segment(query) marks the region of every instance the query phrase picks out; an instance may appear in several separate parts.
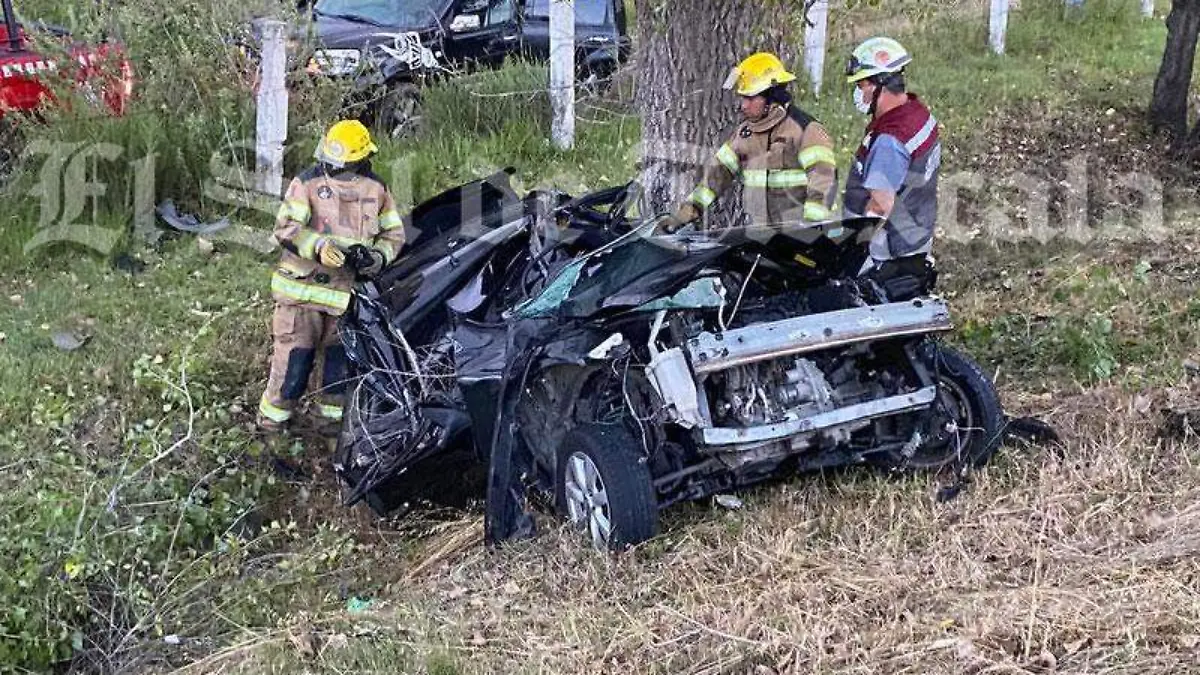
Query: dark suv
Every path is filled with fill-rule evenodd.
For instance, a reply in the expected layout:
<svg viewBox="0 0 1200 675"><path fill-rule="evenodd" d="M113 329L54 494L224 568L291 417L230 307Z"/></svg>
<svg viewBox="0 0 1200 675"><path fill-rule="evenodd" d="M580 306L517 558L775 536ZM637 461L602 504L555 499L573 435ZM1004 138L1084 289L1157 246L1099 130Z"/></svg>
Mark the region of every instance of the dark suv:
<svg viewBox="0 0 1200 675"><path fill-rule="evenodd" d="M406 135L419 121L420 88L428 78L451 72L499 65L510 55L522 54L538 61L549 57L548 0L318 0L309 8L313 21L298 34L305 69L310 75L348 78L353 82L347 103L382 132L394 136ZM627 56L629 48L624 0L576 0L576 39L581 80L609 75Z"/></svg>
<svg viewBox="0 0 1200 675"><path fill-rule="evenodd" d="M631 49L631 43L627 31L626 7L623 0L575 0L576 23L575 34L577 49L576 58L581 80L592 79L606 80L623 63L627 60ZM522 35L522 47L526 55L537 60L548 60L550 48L549 22L550 0L526 0L523 16Z"/></svg>

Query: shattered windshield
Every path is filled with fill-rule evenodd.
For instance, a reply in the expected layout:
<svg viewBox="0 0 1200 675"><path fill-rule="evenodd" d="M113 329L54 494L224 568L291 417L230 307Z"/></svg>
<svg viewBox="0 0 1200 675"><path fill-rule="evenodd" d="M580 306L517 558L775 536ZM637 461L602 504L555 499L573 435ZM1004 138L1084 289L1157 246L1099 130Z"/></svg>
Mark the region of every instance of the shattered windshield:
<svg viewBox="0 0 1200 675"><path fill-rule="evenodd" d="M611 24L610 13L611 0L576 0L574 7L577 24L596 26ZM529 4L527 10L527 16L534 18L548 18L550 10L550 0L532 0Z"/></svg>
<svg viewBox="0 0 1200 675"><path fill-rule="evenodd" d="M378 26L410 28L434 23L441 15L444 10L445 0L318 0L314 8L315 14Z"/></svg>
<svg viewBox="0 0 1200 675"><path fill-rule="evenodd" d="M677 292L691 280L696 271L725 250L725 245L711 239L700 238L687 244L665 245L663 241L648 237L656 225L654 221L648 221L637 228L595 251L575 259L558 271L540 293L513 309L513 317L524 319L558 314L565 317L589 317L606 308L635 307Z"/></svg>

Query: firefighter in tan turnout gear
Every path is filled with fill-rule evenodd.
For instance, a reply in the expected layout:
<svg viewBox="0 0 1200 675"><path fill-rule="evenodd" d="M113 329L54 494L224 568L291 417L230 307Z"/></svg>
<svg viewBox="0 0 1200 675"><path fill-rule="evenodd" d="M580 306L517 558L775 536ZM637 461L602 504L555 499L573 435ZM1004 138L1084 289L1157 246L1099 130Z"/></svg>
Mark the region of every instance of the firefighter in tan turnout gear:
<svg viewBox="0 0 1200 675"><path fill-rule="evenodd" d="M259 404L259 425L270 431L278 431L292 419L319 356L323 356L320 391L316 408L319 416L329 422L341 419L346 372L345 353L336 330L338 318L347 308L355 275L372 276L396 258L404 242L404 227L394 201L383 182L371 172L368 157L377 150L366 128L358 121L342 121L332 125L314 153L318 163L291 181L273 233L284 250L281 260L271 279L271 291L276 303L271 325L274 343L268 384Z"/></svg>
<svg viewBox="0 0 1200 675"><path fill-rule="evenodd" d="M754 226L829 220L836 193L836 163L831 139L825 128L811 116L792 104L792 97L785 85L796 79L776 56L768 53L756 53L734 68L725 86L736 90L741 98L741 110L744 120L729 141L722 145L704 171L703 179L676 213L660 222L660 228L669 233L697 220L736 182L741 183L744 208Z"/></svg>

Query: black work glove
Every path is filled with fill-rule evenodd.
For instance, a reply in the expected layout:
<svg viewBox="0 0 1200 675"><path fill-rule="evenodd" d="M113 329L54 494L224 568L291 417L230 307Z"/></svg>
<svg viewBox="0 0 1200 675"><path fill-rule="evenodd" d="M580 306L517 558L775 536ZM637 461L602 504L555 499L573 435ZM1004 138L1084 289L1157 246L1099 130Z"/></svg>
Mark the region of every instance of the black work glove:
<svg viewBox="0 0 1200 675"><path fill-rule="evenodd" d="M382 269L385 263L383 253L376 249L359 244L354 244L346 252L346 264L353 269L360 276L369 278L377 275Z"/></svg>

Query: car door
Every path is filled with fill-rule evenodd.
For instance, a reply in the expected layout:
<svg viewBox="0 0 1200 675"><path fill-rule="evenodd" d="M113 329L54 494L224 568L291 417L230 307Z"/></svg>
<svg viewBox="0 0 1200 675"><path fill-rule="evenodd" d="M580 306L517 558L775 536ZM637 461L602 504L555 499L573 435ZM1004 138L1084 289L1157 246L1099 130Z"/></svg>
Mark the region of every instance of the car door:
<svg viewBox="0 0 1200 675"><path fill-rule="evenodd" d="M582 70L605 57L616 65L618 47L627 48L628 39L626 31L627 18L624 0L575 0L577 63ZM524 0L522 31L523 54L534 60L545 61L550 57L550 35L549 24L550 0Z"/></svg>
<svg viewBox="0 0 1200 675"><path fill-rule="evenodd" d="M464 0L457 3L447 28L447 52L451 59L462 62L472 62L483 65L498 65L510 54L514 53L519 47L520 40L518 0Z"/></svg>

